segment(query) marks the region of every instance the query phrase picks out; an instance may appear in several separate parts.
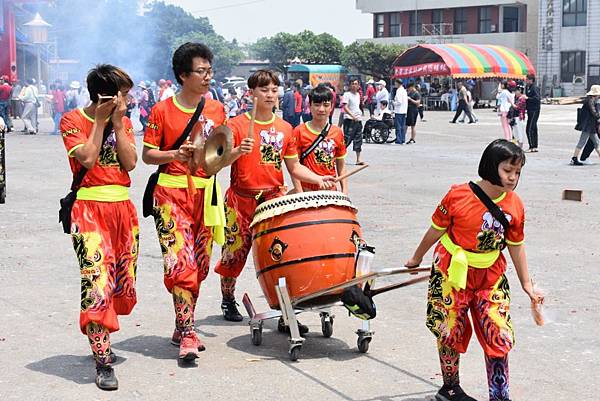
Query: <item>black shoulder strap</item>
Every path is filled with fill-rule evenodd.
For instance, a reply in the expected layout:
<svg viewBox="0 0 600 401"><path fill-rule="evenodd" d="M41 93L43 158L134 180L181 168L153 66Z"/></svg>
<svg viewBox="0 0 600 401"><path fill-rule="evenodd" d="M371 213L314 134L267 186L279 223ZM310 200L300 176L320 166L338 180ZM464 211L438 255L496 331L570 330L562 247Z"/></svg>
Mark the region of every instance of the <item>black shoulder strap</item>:
<svg viewBox="0 0 600 401"><path fill-rule="evenodd" d="M88 170L83 166L74 177L71 186L71 190L74 191L78 189L82 182ZM100 147L102 148L110 135L113 127L112 121L109 121L105 127L103 131L103 137L102 142Z"/></svg>
<svg viewBox="0 0 600 401"><path fill-rule="evenodd" d="M299 160L301 164L314 150L325 138L328 134L329 133L330 125L326 124L322 131L320 133L307 150L304 151L301 155Z"/></svg>
<svg viewBox="0 0 600 401"><path fill-rule="evenodd" d="M189 135L195 124L199 119L205 105L206 100L205 97L202 97L189 121L184 130L180 136L172 146L169 150L179 149L185 141ZM161 173L169 163L159 165L158 169Z"/></svg>
<svg viewBox="0 0 600 401"><path fill-rule="evenodd" d="M501 223L504 228L505 232L507 232L509 227L509 223L505 215L501 210L485 192L478 185L473 182L468 182L471 189L475 194L484 204L496 220Z"/></svg>

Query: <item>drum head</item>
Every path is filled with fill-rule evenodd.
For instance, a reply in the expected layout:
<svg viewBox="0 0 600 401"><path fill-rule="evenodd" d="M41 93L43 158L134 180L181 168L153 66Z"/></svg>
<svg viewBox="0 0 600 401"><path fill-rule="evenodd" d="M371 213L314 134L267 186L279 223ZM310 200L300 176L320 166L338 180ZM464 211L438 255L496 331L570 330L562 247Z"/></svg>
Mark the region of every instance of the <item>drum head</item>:
<svg viewBox="0 0 600 401"><path fill-rule="evenodd" d="M250 225L251 227L266 219L280 215L295 210L313 208L317 208L330 205L334 205L356 209L351 202L348 196L341 192L325 190L326 191L320 191L304 192L280 197L261 203L256 209L253 221Z"/></svg>

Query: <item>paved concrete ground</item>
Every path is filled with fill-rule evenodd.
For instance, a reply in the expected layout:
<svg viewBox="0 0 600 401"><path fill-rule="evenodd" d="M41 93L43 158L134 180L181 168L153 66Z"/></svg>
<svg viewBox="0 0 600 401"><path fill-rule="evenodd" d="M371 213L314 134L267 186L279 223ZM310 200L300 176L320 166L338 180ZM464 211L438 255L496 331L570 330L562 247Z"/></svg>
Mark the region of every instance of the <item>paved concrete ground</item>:
<svg viewBox="0 0 600 401"><path fill-rule="evenodd" d="M37 136L7 135L8 198L0 210L0 400L247 400L357 400L429 401L441 384L434 339L424 325L426 287L424 283L382 295L377 300L379 315L372 325L376 333L368 354L357 353L355 331L360 323L338 308L333 338L321 338L318 315L303 314L300 319L312 328L297 363L288 361L287 339L268 323L261 347L251 345L247 323L227 324L220 318L218 278L212 273L202 287L197 313L197 329L207 346L195 369L177 367L177 349L168 343L174 325L171 301L162 284L162 263L152 221L142 219L138 287L138 304L132 315L121 319L122 330L112 337L114 349L123 360L116 368L121 387L117 393L100 392L93 383L94 371L87 341L78 331L79 274L69 238L61 233L57 220L58 199L66 193L70 178L61 138L41 133ZM535 326L512 266L508 271L513 290L512 314L518 342L511 355L511 397L517 401L598 401L598 317L597 242L600 229L600 166L597 155L592 155L593 166L574 167L567 165L578 136L574 130L575 106L544 106L540 122L540 153L529 155L518 190L527 208L527 241L530 269L535 279L547 292L546 316L549 323L541 328ZM416 145L366 145L363 154L372 167L351 179L351 198L360 211L359 218L368 241L377 248L376 264L387 267L400 266L408 258L427 227L430 215L451 184L476 178L478 160L484 147L501 133L498 117L489 110L479 111L479 125L449 125L449 112L427 112L427 122L420 124ZM469 353L461 360L462 386L477 399L486 400L486 382L482 351L474 340ZM267 309L250 262L241 277L238 294L250 293L260 311ZM152 169L140 163L133 174L133 200L140 207L143 185ZM564 188L583 189L584 202L561 201ZM43 120L42 131L50 131L50 120ZM225 184L226 172L219 176Z"/></svg>

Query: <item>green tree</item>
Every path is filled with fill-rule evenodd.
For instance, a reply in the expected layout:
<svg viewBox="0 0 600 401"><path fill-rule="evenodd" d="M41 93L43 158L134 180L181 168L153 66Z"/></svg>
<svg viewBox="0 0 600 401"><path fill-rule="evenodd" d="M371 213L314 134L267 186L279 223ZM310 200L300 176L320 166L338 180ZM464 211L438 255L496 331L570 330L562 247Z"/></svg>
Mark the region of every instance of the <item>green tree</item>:
<svg viewBox="0 0 600 401"><path fill-rule="evenodd" d="M341 57L343 65L347 67L353 67L361 73L366 75L370 75L376 78L387 78L391 76L393 61L408 47L399 45L390 45L378 44L371 42L355 42L345 47Z"/></svg>
<svg viewBox="0 0 600 401"><path fill-rule="evenodd" d="M262 38L250 47L250 54L257 58L270 61L271 67L281 72L285 72L285 67L289 64L291 60L298 58L301 62L311 64L340 64L343 47L342 42L331 35L326 33L315 35L312 31L306 30L298 34L285 33L281 32L269 38Z"/></svg>

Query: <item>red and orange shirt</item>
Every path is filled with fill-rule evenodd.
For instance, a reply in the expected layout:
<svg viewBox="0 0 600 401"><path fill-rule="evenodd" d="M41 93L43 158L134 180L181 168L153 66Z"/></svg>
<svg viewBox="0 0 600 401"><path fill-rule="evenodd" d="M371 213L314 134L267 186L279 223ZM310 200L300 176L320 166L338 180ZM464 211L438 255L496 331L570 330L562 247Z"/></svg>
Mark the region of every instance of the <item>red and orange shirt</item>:
<svg viewBox="0 0 600 401"><path fill-rule="evenodd" d="M343 131L337 126L330 126L328 134L306 158L301 163L318 175L323 176L327 175L336 176L336 160L345 158L347 153L345 144ZM320 133L312 128L309 123L304 123L296 127L293 132L296 142L299 157L308 149L309 149ZM317 185L302 182L303 188L314 190L318 189Z"/></svg>
<svg viewBox="0 0 600 401"><path fill-rule="evenodd" d="M181 135L187 125L195 110L186 108L177 102L176 96L173 96L154 105L147 126L144 138L144 146L154 149L167 150L171 150L173 145ZM198 123L203 124L203 134L206 139L211 134L214 128L225 123L226 116L223 104L215 100L207 99ZM187 164L177 161L173 161L167 165L164 172L168 174L177 175L186 175L188 167ZM208 177L200 167L193 175L205 178Z"/></svg>
<svg viewBox="0 0 600 401"><path fill-rule="evenodd" d="M130 186L130 178L128 172L122 168L118 160L116 144L116 134L113 130L102 147L94 167L87 172L82 182L81 187L90 187L108 185L113 185ZM60 122L60 129L64 143L68 153L71 170L74 177L82 167L78 160L74 157L73 152L84 145L87 141L92 132L94 122L94 118L86 114L83 109L76 109L64 114ZM123 116L123 125L125 129L127 137L131 145L135 147L135 142L132 123L129 118Z"/></svg>
<svg viewBox="0 0 600 401"><path fill-rule="evenodd" d="M504 213L509 223L509 227L506 233L501 223L494 218L487 208L479 199L466 183L452 186L437 208L432 217L432 226L439 230L446 230L452 241L466 250L473 252L488 252L501 249L502 245L502 239L506 238L506 243L510 245L519 245L524 243L524 224L525 220L523 203L515 192L504 193L494 201Z"/></svg>
<svg viewBox="0 0 600 401"><path fill-rule="evenodd" d="M283 186L284 182L282 167L284 163L284 158L294 158L298 157L291 125L274 115L269 121L255 121L254 128L254 134L255 144L252 152L242 156L233 163L231 169L231 185L243 189L265 189ZM233 146L236 147L240 145L243 138L247 137L250 126L250 115L246 113L229 120L228 126L233 132Z"/></svg>

